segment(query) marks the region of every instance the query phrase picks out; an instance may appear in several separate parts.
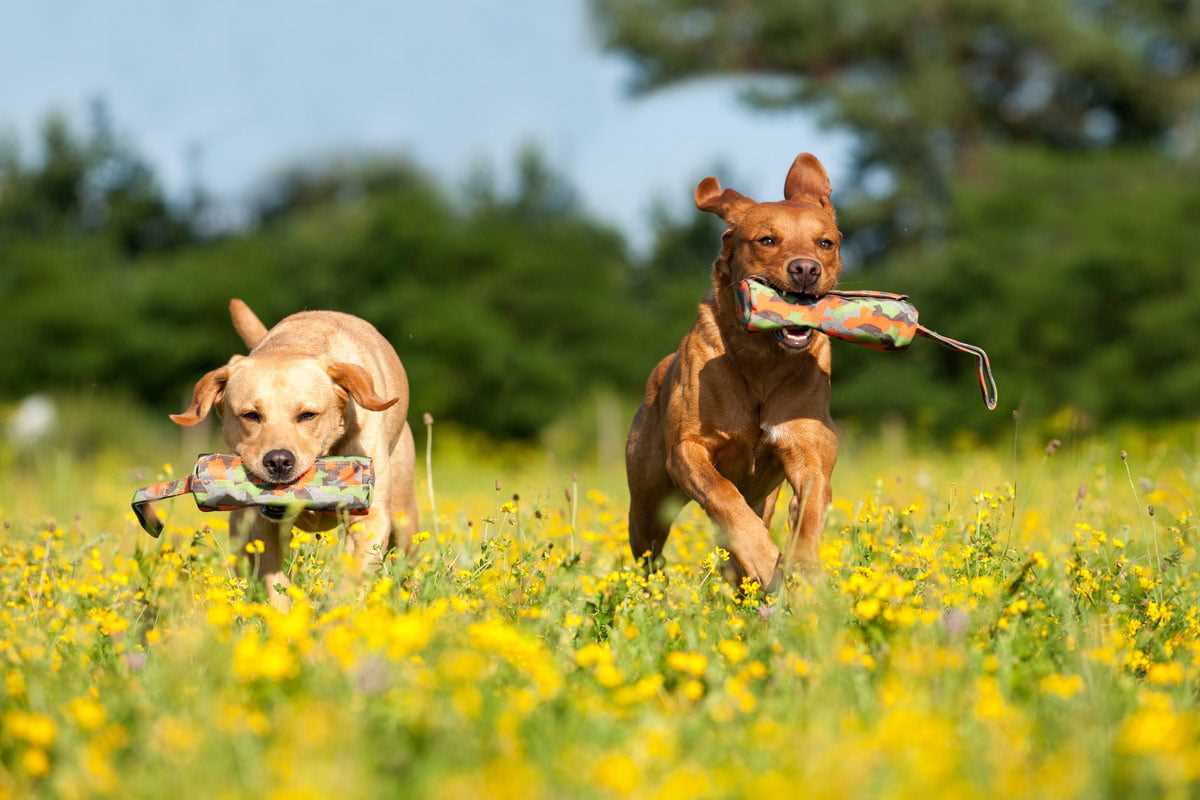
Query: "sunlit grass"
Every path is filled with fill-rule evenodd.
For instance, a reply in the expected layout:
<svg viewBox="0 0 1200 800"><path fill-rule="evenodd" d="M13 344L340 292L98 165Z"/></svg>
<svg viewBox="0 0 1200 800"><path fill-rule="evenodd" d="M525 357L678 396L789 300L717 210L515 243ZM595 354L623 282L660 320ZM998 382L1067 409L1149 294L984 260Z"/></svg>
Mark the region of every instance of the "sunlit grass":
<svg viewBox="0 0 1200 800"><path fill-rule="evenodd" d="M1059 448L915 450L892 438L873 443L849 437L839 464L818 579L794 579L780 595L737 594L719 577L722 552L704 515L688 506L675 525L664 571L645 577L627 554L623 477L616 465L568 465L542 452L451 440L435 454L440 535L427 517L413 555L389 557L381 575L354 576L336 537L297 536L290 551L291 611L272 610L220 515L196 512L185 497L170 506L167 532L157 542L139 531L126 505L134 486L188 468L177 451L142 465L107 448L84 460L53 452L0 459L0 601L0 789L12 796L363 796L526 797L937 796L1149 796L1200 791L1200 595L1193 514L1200 476L1189 431L1069 443Z"/></svg>

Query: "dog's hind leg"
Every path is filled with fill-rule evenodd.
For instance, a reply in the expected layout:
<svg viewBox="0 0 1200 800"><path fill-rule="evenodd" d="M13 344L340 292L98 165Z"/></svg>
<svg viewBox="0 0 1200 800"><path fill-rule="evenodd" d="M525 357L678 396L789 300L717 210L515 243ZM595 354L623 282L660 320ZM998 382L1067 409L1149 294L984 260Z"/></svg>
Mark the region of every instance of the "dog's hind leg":
<svg viewBox="0 0 1200 800"><path fill-rule="evenodd" d="M778 496L782 488L782 484L769 493L761 502L761 507L755 507L756 512L760 514L764 525L769 531L776 508Z"/></svg>
<svg viewBox="0 0 1200 800"><path fill-rule="evenodd" d="M660 558L669 534L671 520L666 516L668 500L673 493L673 488L664 470L663 475L665 482L652 487L641 486L635 489L631 485L631 493L629 517L629 538L631 551L636 560L644 560L650 565L655 564Z"/></svg>
<svg viewBox="0 0 1200 800"><path fill-rule="evenodd" d="M774 489L771 489L766 496L761 499L758 503L751 503L752 506L762 519L765 527L769 530L775 513L777 509L778 499L784 485L781 479L780 479Z"/></svg>
<svg viewBox="0 0 1200 800"><path fill-rule="evenodd" d="M391 454L391 499L393 506L393 525L391 535L391 546L406 552L411 543L412 535L417 531L419 524L419 514L417 505L414 479L415 463L415 445L411 428L406 424Z"/></svg>
<svg viewBox="0 0 1200 800"><path fill-rule="evenodd" d="M626 455L627 476L630 495L630 505L628 522L630 547L635 560L647 559L647 564L654 564L660 557L669 533L671 520L665 517L665 503L676 490L666 468L665 443L648 419L646 408L642 407L637 413L627 442Z"/></svg>

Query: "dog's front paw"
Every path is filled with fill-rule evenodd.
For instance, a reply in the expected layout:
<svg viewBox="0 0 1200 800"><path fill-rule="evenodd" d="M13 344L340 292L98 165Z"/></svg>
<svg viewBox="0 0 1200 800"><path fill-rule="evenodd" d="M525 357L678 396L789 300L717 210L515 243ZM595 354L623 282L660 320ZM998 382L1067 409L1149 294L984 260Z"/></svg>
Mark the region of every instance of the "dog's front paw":
<svg viewBox="0 0 1200 800"><path fill-rule="evenodd" d="M755 581L766 594L777 592L782 584L783 568L783 554L769 540L744 557L737 556L724 564L724 577L735 587L740 587L744 578Z"/></svg>
<svg viewBox="0 0 1200 800"><path fill-rule="evenodd" d="M778 553L770 578L763 584L765 595L774 595L781 589L784 583L784 561L782 553Z"/></svg>

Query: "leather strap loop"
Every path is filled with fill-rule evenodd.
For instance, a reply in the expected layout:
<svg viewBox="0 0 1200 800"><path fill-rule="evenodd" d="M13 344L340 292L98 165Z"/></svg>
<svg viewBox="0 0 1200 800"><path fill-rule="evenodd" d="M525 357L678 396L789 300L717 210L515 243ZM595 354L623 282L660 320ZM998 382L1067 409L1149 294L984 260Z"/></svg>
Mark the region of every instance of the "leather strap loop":
<svg viewBox="0 0 1200 800"><path fill-rule="evenodd" d="M143 529L152 536L157 538L162 532L164 524L155 512L152 503L158 500L190 493L192 489L190 476L182 479L157 483L137 490L131 503L131 507Z"/></svg>
<svg viewBox="0 0 1200 800"><path fill-rule="evenodd" d="M982 348L943 335L929 329L922 325L917 325L918 333L936 341L946 347L975 356L977 360L977 376L983 398L988 410L995 410L998 400L998 391L987 353Z"/></svg>

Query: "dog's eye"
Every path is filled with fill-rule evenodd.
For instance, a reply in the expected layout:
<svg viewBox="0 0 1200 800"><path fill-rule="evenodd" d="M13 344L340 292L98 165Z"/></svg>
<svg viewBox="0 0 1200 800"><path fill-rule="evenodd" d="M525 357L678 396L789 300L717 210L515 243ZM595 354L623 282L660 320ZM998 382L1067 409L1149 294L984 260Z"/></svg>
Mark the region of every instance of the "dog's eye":
<svg viewBox="0 0 1200 800"><path fill-rule="evenodd" d="M249 422L254 422L256 423L261 421L261 416L258 412L254 411L248 411L241 414L241 418Z"/></svg>
<svg viewBox="0 0 1200 800"><path fill-rule="evenodd" d="M777 239L773 236L767 235L758 238L757 241L761 245L770 247L777 244Z"/></svg>
<svg viewBox="0 0 1200 800"><path fill-rule="evenodd" d="M297 422L305 422L316 418L318 415L316 412L306 411L299 414L296 419Z"/></svg>
<svg viewBox="0 0 1200 800"><path fill-rule="evenodd" d="M832 239L823 238L817 241L818 246L822 249L829 250L833 248L835 244Z"/></svg>

